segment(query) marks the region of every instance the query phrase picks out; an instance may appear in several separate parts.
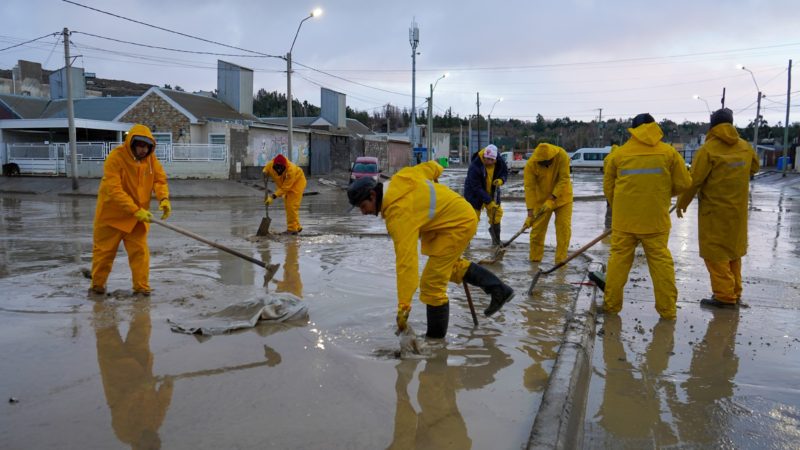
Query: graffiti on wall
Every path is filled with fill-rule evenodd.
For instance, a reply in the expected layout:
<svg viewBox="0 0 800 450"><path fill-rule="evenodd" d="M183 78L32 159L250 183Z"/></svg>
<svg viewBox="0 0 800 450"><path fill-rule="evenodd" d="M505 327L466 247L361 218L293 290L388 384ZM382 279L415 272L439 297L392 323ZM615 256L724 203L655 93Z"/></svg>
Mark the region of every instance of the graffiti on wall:
<svg viewBox="0 0 800 450"><path fill-rule="evenodd" d="M288 139L287 133L253 133L251 130L251 141L248 147L248 153L246 159L246 164L262 167L280 153L287 157ZM292 162L302 166L308 164L309 152L306 136L299 136L295 135L293 143Z"/></svg>

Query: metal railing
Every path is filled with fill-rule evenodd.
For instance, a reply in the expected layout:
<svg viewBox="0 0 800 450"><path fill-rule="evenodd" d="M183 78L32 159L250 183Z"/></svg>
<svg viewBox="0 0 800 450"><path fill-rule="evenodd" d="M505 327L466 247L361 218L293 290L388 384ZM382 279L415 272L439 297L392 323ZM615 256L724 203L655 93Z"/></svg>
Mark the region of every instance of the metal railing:
<svg viewBox="0 0 800 450"><path fill-rule="evenodd" d="M6 155L5 162L18 164L22 173L57 175L66 174L66 163L70 161L68 143L7 143L5 149ZM204 144L158 143L155 150L157 158L164 163L177 162L207 162L218 161L223 162L228 160L228 146L221 144ZM78 142L76 146L78 162L96 161L104 161L112 150L122 144L119 142Z"/></svg>

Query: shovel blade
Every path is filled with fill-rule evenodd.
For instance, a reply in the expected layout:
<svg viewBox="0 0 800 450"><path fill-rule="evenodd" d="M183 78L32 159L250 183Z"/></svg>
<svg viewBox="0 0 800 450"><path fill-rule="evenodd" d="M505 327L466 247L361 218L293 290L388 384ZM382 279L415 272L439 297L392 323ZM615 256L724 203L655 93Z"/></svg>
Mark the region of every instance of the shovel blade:
<svg viewBox="0 0 800 450"><path fill-rule="evenodd" d="M269 229L271 222L271 218L267 217L262 218L262 219L257 231L256 236L265 236L269 235Z"/></svg>

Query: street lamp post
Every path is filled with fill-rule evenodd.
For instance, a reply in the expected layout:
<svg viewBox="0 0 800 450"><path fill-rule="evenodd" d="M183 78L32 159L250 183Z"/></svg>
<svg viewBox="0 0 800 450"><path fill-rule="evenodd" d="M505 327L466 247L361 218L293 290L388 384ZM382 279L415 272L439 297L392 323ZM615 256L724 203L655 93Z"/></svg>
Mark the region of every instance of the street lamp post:
<svg viewBox="0 0 800 450"><path fill-rule="evenodd" d="M753 147L758 155L758 136L760 125L761 116L760 115L760 110L761 100L763 96L762 92L759 87L752 71L748 69L742 65L738 65L737 67L750 73L752 79L757 89L758 94L757 101L757 109L756 116L754 124L754 128Z"/></svg>
<svg viewBox="0 0 800 450"><path fill-rule="evenodd" d="M293 151L293 121L291 81L292 65L292 51L302 25L305 21L313 17L317 17L322 14L322 10L318 8L310 13L307 17L300 21L290 49L285 58L287 63L287 115L288 121L287 154L289 161L293 161L292 155Z"/></svg>
<svg viewBox="0 0 800 450"><path fill-rule="evenodd" d="M499 97L494 103L488 115L487 116L488 123L487 127L488 143L490 144L492 143L491 130L491 115L493 111L494 107L498 104L497 103L504 101L502 97Z"/></svg>
<svg viewBox="0 0 800 450"><path fill-rule="evenodd" d="M427 132L428 136L428 151L428 162L432 159L433 134L433 93L436 86L440 80L445 78L449 76L449 73L445 73L440 77L434 83L430 85L430 96L428 102L428 128Z"/></svg>
<svg viewBox="0 0 800 450"><path fill-rule="evenodd" d="M704 102L706 107L709 114L711 114L711 111L708 102L703 98L698 95L694 95L693 98L696 100L700 100Z"/></svg>

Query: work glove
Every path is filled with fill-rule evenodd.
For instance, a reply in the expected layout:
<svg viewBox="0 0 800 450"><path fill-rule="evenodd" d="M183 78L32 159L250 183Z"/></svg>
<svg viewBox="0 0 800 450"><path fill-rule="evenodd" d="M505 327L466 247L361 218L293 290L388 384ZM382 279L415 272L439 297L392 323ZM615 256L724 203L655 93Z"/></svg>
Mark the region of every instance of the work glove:
<svg viewBox="0 0 800 450"><path fill-rule="evenodd" d="M267 195L264 201L264 203L267 207L268 206L277 198L275 194L269 194L271 195Z"/></svg>
<svg viewBox="0 0 800 450"><path fill-rule="evenodd" d="M410 305L398 305L396 320L398 330L402 331L406 330L408 318L410 313L411 307Z"/></svg>
<svg viewBox="0 0 800 450"><path fill-rule="evenodd" d="M171 205L168 199L166 198L160 201L159 208L163 213L161 218L162 220L166 220L170 215L172 210Z"/></svg>
<svg viewBox="0 0 800 450"><path fill-rule="evenodd" d="M496 187L499 187L503 185L504 183L502 179L499 178L493 181L493 185Z"/></svg>
<svg viewBox="0 0 800 450"><path fill-rule="evenodd" d="M676 207L676 214L678 218L683 218L683 213L687 212L685 208Z"/></svg>
<svg viewBox="0 0 800 450"><path fill-rule="evenodd" d="M140 209L134 213L135 218L140 222L149 223L151 223L153 216L148 210L142 209Z"/></svg>
<svg viewBox="0 0 800 450"><path fill-rule="evenodd" d="M536 215L537 216L541 215L548 212L552 211L555 209L555 205L553 199L549 199L544 202L544 203L542 207L537 210Z"/></svg>
<svg viewBox="0 0 800 450"><path fill-rule="evenodd" d="M495 214L494 213L498 207L497 203L493 201L492 201L487 204L486 203L486 207L487 213L491 214Z"/></svg>
<svg viewBox="0 0 800 450"><path fill-rule="evenodd" d="M534 220L534 216L533 216L530 211L529 214L526 219L524 225L525 228L531 228L533 225Z"/></svg>

